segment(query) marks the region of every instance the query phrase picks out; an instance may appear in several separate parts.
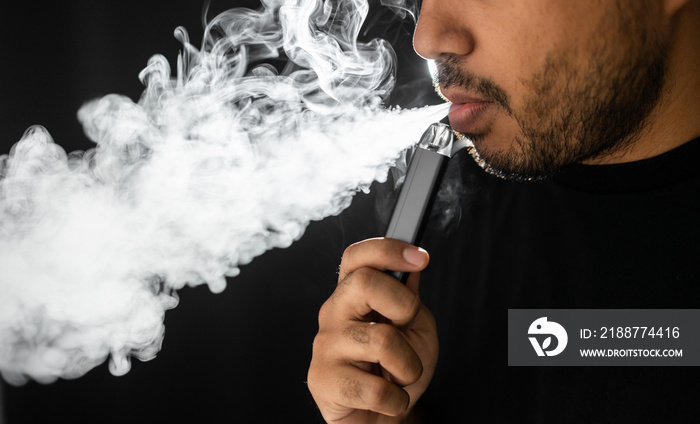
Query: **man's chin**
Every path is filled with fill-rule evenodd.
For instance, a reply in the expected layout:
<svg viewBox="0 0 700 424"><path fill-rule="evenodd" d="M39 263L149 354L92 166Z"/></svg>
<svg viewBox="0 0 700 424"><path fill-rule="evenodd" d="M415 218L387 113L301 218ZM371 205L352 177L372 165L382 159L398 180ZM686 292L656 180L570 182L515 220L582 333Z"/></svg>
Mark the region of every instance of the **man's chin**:
<svg viewBox="0 0 700 424"><path fill-rule="evenodd" d="M484 135L472 134L463 134L459 133L460 137L464 137L470 141L468 151L477 164L487 172L505 180L518 181L527 181L540 180L548 177L554 172L549 172L533 168L528 166L527 161L523 160L524 153L514 153L513 149L503 152L498 151L488 146L489 142Z"/></svg>

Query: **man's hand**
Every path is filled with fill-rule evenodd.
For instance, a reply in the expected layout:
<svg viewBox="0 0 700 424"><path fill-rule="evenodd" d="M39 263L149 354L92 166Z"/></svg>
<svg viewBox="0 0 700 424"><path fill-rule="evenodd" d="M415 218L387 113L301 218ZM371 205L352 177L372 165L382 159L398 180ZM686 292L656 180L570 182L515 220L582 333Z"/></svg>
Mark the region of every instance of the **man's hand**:
<svg viewBox="0 0 700 424"><path fill-rule="evenodd" d="M314 341L312 359L308 375L308 386L325 420L330 423L363 423L398 422L405 417L427 387L433 375L438 355L437 333L434 318L418 297L418 273L428 265L428 252L397 240L383 238L368 240L352 245L345 251L340 268L338 285L334 293L322 306L319 315L319 331ZM412 272L406 286L383 271Z"/></svg>

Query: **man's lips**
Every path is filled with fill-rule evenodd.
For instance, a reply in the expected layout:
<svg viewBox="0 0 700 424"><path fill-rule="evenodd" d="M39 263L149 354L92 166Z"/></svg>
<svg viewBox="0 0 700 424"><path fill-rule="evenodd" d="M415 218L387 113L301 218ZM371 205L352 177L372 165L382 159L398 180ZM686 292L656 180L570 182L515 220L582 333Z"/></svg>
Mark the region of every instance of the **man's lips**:
<svg viewBox="0 0 700 424"><path fill-rule="evenodd" d="M440 91L443 97L452 103L449 114L449 119L451 127L458 132L467 133L477 133L483 130L483 123L489 110L494 109L494 103L481 97L460 91L448 89Z"/></svg>
<svg viewBox="0 0 700 424"><path fill-rule="evenodd" d="M450 109L449 116L450 125L455 130L462 133L477 133L483 131L483 121L490 110L493 109L493 103L486 101L471 101L462 103L453 103Z"/></svg>

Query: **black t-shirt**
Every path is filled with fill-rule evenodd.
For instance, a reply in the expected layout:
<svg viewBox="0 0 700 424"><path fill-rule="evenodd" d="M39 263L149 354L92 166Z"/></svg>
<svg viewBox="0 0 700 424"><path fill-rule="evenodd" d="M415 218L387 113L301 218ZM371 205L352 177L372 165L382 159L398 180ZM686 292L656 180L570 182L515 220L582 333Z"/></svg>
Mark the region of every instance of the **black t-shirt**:
<svg viewBox="0 0 700 424"><path fill-rule="evenodd" d="M601 308L700 308L700 196L700 138L657 157L628 164L598 166L574 165L547 180L531 182L507 182L485 173L466 155L460 159L463 181L468 190L459 227L447 236L433 236L422 243L430 251L432 263L422 276L421 297L437 319L441 350L436 375L420 403L430 422L697 422L695 405L700 401L700 370L691 367L507 367L507 309L568 308L596 309Z"/></svg>

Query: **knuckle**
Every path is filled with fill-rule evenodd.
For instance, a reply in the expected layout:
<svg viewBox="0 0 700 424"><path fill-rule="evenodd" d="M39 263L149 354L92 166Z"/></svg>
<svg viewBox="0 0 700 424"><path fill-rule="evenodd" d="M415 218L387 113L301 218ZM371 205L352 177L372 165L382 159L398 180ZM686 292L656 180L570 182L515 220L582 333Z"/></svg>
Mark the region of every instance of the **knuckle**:
<svg viewBox="0 0 700 424"><path fill-rule="evenodd" d="M404 363L403 376L408 382L408 384L412 384L419 380L423 373L423 368L422 363L419 358L417 361L407 361Z"/></svg>
<svg viewBox="0 0 700 424"><path fill-rule="evenodd" d="M311 394L316 398L318 394L323 393L318 388L320 383L319 381L321 373L317 372L317 367L316 367L313 360L307 374L307 387Z"/></svg>
<svg viewBox="0 0 700 424"><path fill-rule="evenodd" d="M353 278L351 279L350 284L355 285L363 285L367 283L372 278L374 271L370 268L366 267L362 267L354 271L352 275Z"/></svg>
<svg viewBox="0 0 700 424"><path fill-rule="evenodd" d="M355 245L349 245L344 251L341 257L341 261L338 270L338 281L340 282L346 278L349 273L347 269L352 262L352 258L356 249Z"/></svg>
<svg viewBox="0 0 700 424"><path fill-rule="evenodd" d="M319 310L318 319L319 328L325 327L325 325L329 324L331 319L332 314L331 310L332 306L330 299L323 303L323 304Z"/></svg>
<svg viewBox="0 0 700 424"><path fill-rule="evenodd" d="M401 358L401 369L399 377L410 384L416 382L421 376L423 371L422 364L419 357L411 350L406 350L404 340L403 336L399 330L391 325L385 324L378 324L374 326L376 329L373 341L378 361L390 356L392 357Z"/></svg>
<svg viewBox="0 0 700 424"><path fill-rule="evenodd" d="M347 291L348 281L347 277L339 281L334 291L326 303L333 304L333 305L338 302L338 299L341 299ZM325 307L330 308L330 305Z"/></svg>
<svg viewBox="0 0 700 424"><path fill-rule="evenodd" d="M376 349L380 357L384 356L385 353L393 351L395 347L400 341L402 337L396 328L387 324L374 324L371 328L373 329L372 334L372 344Z"/></svg>
<svg viewBox="0 0 700 424"><path fill-rule="evenodd" d="M327 350L327 340L328 338L325 332L319 331L314 338L312 346L312 361L318 360Z"/></svg>
<svg viewBox="0 0 700 424"><path fill-rule="evenodd" d="M351 288L359 295L365 297L372 286L374 279L374 275L376 271L370 268L360 268L354 272L353 278L351 284Z"/></svg>
<svg viewBox="0 0 700 424"><path fill-rule="evenodd" d="M407 317L413 318L418 315L422 307L422 302L417 294L415 295L406 302L405 312Z"/></svg>
<svg viewBox="0 0 700 424"><path fill-rule="evenodd" d="M323 398L327 391L323 387L327 387L328 379L330 374L326 368L324 359L320 359L325 355L318 353L316 343L314 343L314 350L309 368L307 374L307 387L315 399Z"/></svg>
<svg viewBox="0 0 700 424"><path fill-rule="evenodd" d="M355 243L350 245L344 250L342 257L343 262L344 261L352 257L355 251L357 250L359 243Z"/></svg>
<svg viewBox="0 0 700 424"><path fill-rule="evenodd" d="M328 309L345 299L350 292L355 284L357 270L346 274L340 277L337 285L334 291L330 297L325 303L324 306Z"/></svg>
<svg viewBox="0 0 700 424"><path fill-rule="evenodd" d="M366 387L360 393L363 402L373 409L376 409L381 406L385 406L390 402L392 389L390 382L384 379L378 378L369 381Z"/></svg>
<svg viewBox="0 0 700 424"><path fill-rule="evenodd" d="M342 295L347 295L350 297L358 299L366 299L373 284L375 270L366 267L355 270L339 283L332 297L333 299L337 300Z"/></svg>

